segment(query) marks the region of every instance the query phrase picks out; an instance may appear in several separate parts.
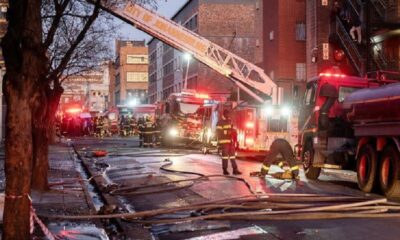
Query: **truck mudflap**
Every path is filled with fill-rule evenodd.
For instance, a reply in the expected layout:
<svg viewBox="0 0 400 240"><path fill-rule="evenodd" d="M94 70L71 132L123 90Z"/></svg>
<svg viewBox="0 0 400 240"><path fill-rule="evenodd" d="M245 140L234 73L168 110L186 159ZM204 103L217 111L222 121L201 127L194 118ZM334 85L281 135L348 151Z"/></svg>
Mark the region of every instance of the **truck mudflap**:
<svg viewBox="0 0 400 240"><path fill-rule="evenodd" d="M298 174L299 174L299 170L302 164L294 155L291 145L284 139L276 139L271 145L270 150L265 159L262 166L260 174L264 176L268 174L271 165L276 165L282 168L282 169L286 169L284 173L271 175L277 178L293 178L291 179L297 178Z"/></svg>

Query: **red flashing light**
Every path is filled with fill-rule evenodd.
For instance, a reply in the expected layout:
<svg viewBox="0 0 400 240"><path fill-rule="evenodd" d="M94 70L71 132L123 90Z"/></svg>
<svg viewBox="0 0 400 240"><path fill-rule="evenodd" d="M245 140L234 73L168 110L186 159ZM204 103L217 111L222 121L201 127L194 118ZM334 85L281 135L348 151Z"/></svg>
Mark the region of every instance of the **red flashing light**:
<svg viewBox="0 0 400 240"><path fill-rule="evenodd" d="M79 108L69 108L71 109L67 109L66 112L69 113L73 114L78 113L80 113L82 110Z"/></svg>
<svg viewBox="0 0 400 240"><path fill-rule="evenodd" d="M195 96L197 98L205 99L209 99L209 95L207 94L196 93Z"/></svg>
<svg viewBox="0 0 400 240"><path fill-rule="evenodd" d="M247 127L245 128L250 128L248 129L253 128L254 128L254 122L246 122L245 126Z"/></svg>
<svg viewBox="0 0 400 240"><path fill-rule="evenodd" d="M252 138L246 138L245 142L247 146L250 146L254 144L254 139Z"/></svg>
<svg viewBox="0 0 400 240"><path fill-rule="evenodd" d="M332 77L343 78L347 76L343 74L324 73L320 73L319 76L322 77Z"/></svg>

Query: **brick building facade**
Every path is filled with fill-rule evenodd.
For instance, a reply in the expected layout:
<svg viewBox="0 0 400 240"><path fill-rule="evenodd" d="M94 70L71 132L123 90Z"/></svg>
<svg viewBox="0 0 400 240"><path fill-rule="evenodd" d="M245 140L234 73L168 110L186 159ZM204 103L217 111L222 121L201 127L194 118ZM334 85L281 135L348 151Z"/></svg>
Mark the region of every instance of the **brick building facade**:
<svg viewBox="0 0 400 240"><path fill-rule="evenodd" d="M223 47L260 66L263 64L262 22L263 18L262 11L262 0L226 0L222 1L212 0L192 0L185 4L171 19L176 22L201 35ZM151 103L167 98L171 93L181 91L183 87L186 76L186 69L189 65L188 77L188 89L195 89L199 92L228 93L236 94L237 88L227 79L208 67L194 60L190 60L188 65L181 52L172 48L156 39L152 39L149 43L150 60L149 75L149 99Z"/></svg>
<svg viewBox="0 0 400 240"><path fill-rule="evenodd" d="M263 54L264 64L263 66L265 71L283 91L281 92L281 104L291 104L298 103L302 95L303 90L305 86L306 76L306 62L305 58L306 52L306 25L305 0L268 0L264 2L263 26L264 36L264 50Z"/></svg>
<svg viewBox="0 0 400 240"><path fill-rule="evenodd" d="M284 94L285 102L294 102L293 95L298 95L299 87L305 84L305 0L294 1L288 0L225 0L221 1L213 0L192 0L182 7L171 19L175 21L215 43L229 50L251 62L265 69L267 74L280 86L284 88ZM187 61L182 57L182 53L169 47L156 39L152 39L149 43L150 60L149 75L149 99L151 103L167 98L173 92L181 92L186 74ZM188 88L195 89L200 92L207 92L230 93L232 97L237 96L237 88L226 77L222 76L206 66L192 59L189 64Z"/></svg>
<svg viewBox="0 0 400 240"><path fill-rule="evenodd" d="M132 101L136 103L147 103L148 79L148 49L145 44L145 41L125 41L117 40L116 43L115 77L113 81L113 87L111 87L114 96L113 99L114 106L127 104Z"/></svg>

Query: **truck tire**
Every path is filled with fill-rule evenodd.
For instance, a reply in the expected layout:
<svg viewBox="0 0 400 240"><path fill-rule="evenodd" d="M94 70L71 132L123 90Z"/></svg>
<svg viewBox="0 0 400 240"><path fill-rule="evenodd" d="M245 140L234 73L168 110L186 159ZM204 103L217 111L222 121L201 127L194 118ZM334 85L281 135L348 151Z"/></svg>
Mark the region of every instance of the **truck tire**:
<svg viewBox="0 0 400 240"><path fill-rule="evenodd" d="M311 141L308 141L305 146L303 151L302 152L302 159L304 171L304 173L307 179L315 180L318 179L319 176L321 171L321 168L319 168L313 167L315 152L313 148L312 143Z"/></svg>
<svg viewBox="0 0 400 240"><path fill-rule="evenodd" d="M296 159L295 157L291 146L286 140L282 139L276 139L271 145L270 147L270 151L268 155L268 162L274 164L278 163L278 156L281 155L284 161L288 163L291 167L301 164L302 163L297 163ZM298 176L299 172L298 170L291 171L295 178L296 177Z"/></svg>
<svg viewBox="0 0 400 240"><path fill-rule="evenodd" d="M384 149L381 160L379 166L379 181L380 187L382 191L387 197L392 198L400 198L400 179L399 181L400 173L400 155L397 149L393 146L389 146Z"/></svg>
<svg viewBox="0 0 400 240"><path fill-rule="evenodd" d="M378 157L377 153L373 147L369 144L362 147L357 157L357 163L356 167L357 177L357 182L360 189L364 192L369 193L377 189L377 173Z"/></svg>

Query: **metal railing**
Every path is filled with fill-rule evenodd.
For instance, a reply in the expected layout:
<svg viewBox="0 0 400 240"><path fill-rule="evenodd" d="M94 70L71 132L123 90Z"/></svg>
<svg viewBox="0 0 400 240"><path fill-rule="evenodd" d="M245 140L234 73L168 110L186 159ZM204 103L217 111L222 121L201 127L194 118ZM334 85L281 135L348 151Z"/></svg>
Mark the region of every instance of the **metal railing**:
<svg viewBox="0 0 400 240"><path fill-rule="evenodd" d="M359 74L361 75L362 73L362 66L364 62L364 60L357 47L346 30L344 26L339 17L337 17L336 20L336 32L340 40L342 45L346 51L348 56Z"/></svg>

